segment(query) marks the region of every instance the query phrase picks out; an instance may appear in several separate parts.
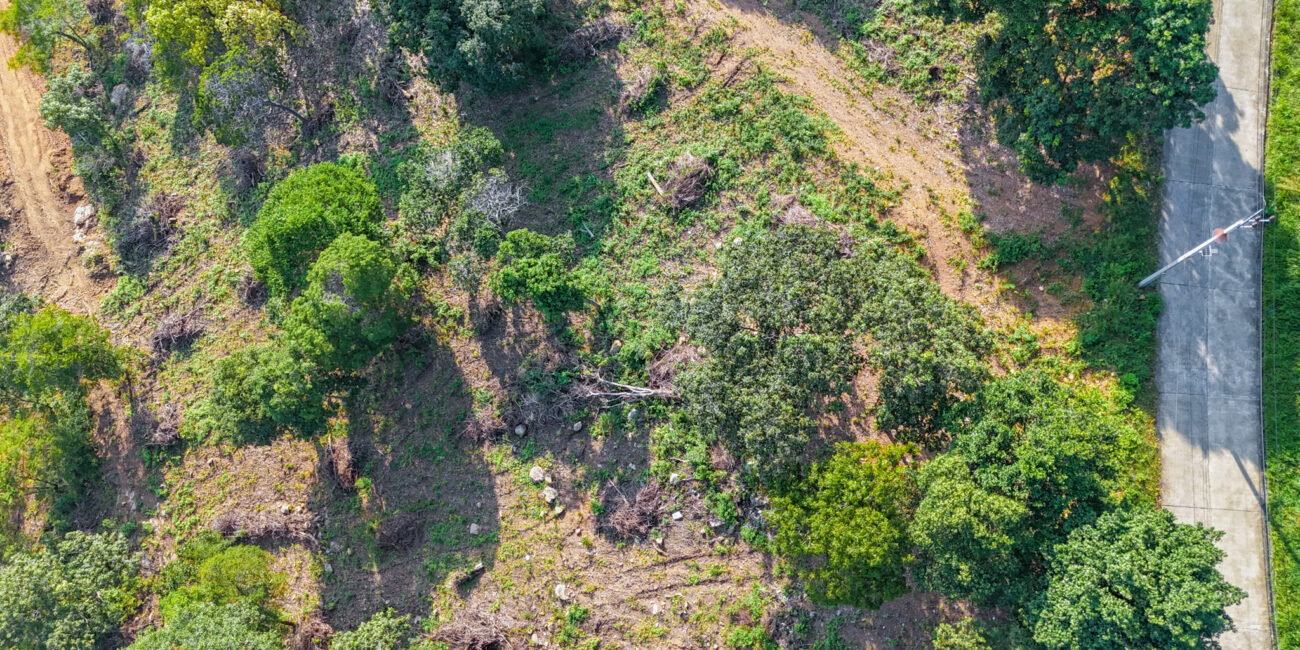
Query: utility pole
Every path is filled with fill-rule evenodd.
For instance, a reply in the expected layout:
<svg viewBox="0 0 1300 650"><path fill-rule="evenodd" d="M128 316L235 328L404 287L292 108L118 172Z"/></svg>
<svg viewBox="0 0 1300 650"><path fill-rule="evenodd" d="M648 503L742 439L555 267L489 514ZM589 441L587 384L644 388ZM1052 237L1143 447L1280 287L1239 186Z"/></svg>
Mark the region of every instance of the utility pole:
<svg viewBox="0 0 1300 650"><path fill-rule="evenodd" d="M1274 218L1265 215L1265 209L1261 209L1255 213L1232 224L1225 228L1216 228L1210 238L1194 248L1188 251L1172 262L1166 265L1145 278L1138 283L1138 288L1144 288L1152 283L1169 270L1196 254L1210 247L1213 243L1226 241L1230 232L1242 227L1253 228L1271 223Z"/></svg>

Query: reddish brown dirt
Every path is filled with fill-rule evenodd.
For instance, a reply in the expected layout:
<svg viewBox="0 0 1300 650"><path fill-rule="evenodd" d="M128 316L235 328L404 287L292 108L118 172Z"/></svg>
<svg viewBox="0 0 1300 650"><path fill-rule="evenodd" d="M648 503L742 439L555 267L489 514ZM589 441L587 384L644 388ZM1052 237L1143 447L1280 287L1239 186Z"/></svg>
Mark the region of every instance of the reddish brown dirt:
<svg viewBox="0 0 1300 650"><path fill-rule="evenodd" d="M44 91L44 82L28 69L15 69L0 63L0 185L12 183L11 213L8 248L17 258L11 277L18 286L29 292L39 294L72 312L90 314L103 289L89 278L79 259L80 245L72 239L73 229L72 214L83 192L79 181L70 175L70 147L66 135L46 130L39 115L39 101ZM17 43L8 34L0 34L0 61L8 62L17 50ZM7 7L8 0L0 0L0 11Z"/></svg>

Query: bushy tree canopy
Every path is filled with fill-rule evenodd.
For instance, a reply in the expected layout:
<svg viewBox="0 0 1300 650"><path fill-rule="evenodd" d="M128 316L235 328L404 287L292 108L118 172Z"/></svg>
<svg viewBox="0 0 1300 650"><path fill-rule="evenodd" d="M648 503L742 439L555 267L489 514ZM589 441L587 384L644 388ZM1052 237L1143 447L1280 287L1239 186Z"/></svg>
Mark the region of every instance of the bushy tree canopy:
<svg viewBox="0 0 1300 650"><path fill-rule="evenodd" d="M302 120L300 113L274 100L284 84L283 75L271 51L266 48L251 52L241 47L226 52L216 59L201 74L195 100L195 119L208 129L219 143L234 146L260 143L262 132L274 110L284 111Z"/></svg>
<svg viewBox="0 0 1300 650"><path fill-rule="evenodd" d="M907 591L903 570L909 558L906 525L916 494L904 460L912 450L907 446L869 442L839 445L828 460L814 465L808 478L788 494L774 496L768 520L778 529L773 547L792 559L809 581L809 592L815 600L830 604L842 603L872 608Z"/></svg>
<svg viewBox="0 0 1300 650"><path fill-rule="evenodd" d="M1102 515L1094 523L1078 528L1053 551L1046 590L1029 609L1034 639L1050 649L1093 650L1155 650L1212 648L1211 641L1231 624L1223 608L1241 601L1247 594L1226 581L1215 567L1225 555L1214 543L1223 533L1200 525L1177 524L1169 511L1147 507L1119 510Z"/></svg>
<svg viewBox="0 0 1300 650"><path fill-rule="evenodd" d="M928 441L939 416L964 392L974 391L988 372L981 359L990 342L971 312L942 296L926 274L882 240L842 241L835 232L802 227L783 227L775 231L757 233L726 247L719 275L703 283L689 299L684 322L692 342L708 351L708 360L678 377L685 408L695 425L718 436L766 483L782 483L796 472L817 429L817 399L842 394L866 360L880 372L878 413L882 426L908 429L916 439ZM866 359L856 350L867 347Z"/></svg>
<svg viewBox="0 0 1300 650"><path fill-rule="evenodd" d="M1108 2L1077 2L1073 0L930 0L943 11L969 19L996 15L996 27L980 43L979 71L982 94L997 120L999 139L1016 150L1027 174L1039 181L1054 180L1074 170L1080 161L1106 160L1117 154L1131 135L1153 134L1203 117L1198 107L1213 99L1216 68L1207 58L1205 37L1212 14L1210 0L1119 0Z"/></svg>
<svg viewBox="0 0 1300 650"><path fill-rule="evenodd" d="M201 437L212 435L248 442L267 442L280 433L292 429L306 433L321 430L328 415L323 403L329 383L324 371L312 360L295 355L291 349L282 345L267 344L245 347L218 361L211 372L212 388L206 399L198 403L187 420L196 422L196 434Z"/></svg>
<svg viewBox="0 0 1300 650"><path fill-rule="evenodd" d="M0 645L10 648L64 650L94 650L136 609L139 564L137 555L131 551L125 538L117 533L89 535L73 531L62 539L36 550L17 551L0 564Z"/></svg>
<svg viewBox="0 0 1300 650"><path fill-rule="evenodd" d="M452 90L461 80L480 85L492 86L511 82L520 78L532 62L539 58L540 38L538 23L545 9L544 0L389 0L386 5L393 25L392 30L395 41L407 49L423 52L428 62L430 74Z"/></svg>
<svg viewBox="0 0 1300 650"><path fill-rule="evenodd" d="M356 370L393 343L412 323L402 310L412 294L414 279L407 269L400 269L383 246L363 236L342 233L324 250L308 272L308 287L293 303L285 323L284 343L296 353L301 353L326 369Z"/></svg>
<svg viewBox="0 0 1300 650"><path fill-rule="evenodd" d="M342 232L378 238L382 216L379 198L374 183L353 169L330 163L320 163L294 172L272 188L255 221L244 235L244 243L255 273L274 292L287 293L302 287L306 271L320 253Z"/></svg>
<svg viewBox="0 0 1300 650"><path fill-rule="evenodd" d="M293 31L295 25L281 11L279 3L274 0L178 0L174 2L151 2L145 14L147 25L160 49L163 61L173 67L172 74L180 73L186 66L205 67L226 51L242 48L251 51L278 44L283 37Z"/></svg>
<svg viewBox="0 0 1300 650"><path fill-rule="evenodd" d="M1143 431L1097 389L1063 384L1044 371L1028 370L994 381L950 416L956 435L951 451L923 466L918 480L923 495L911 531L920 555L919 579L928 588L983 602L1007 604L1023 603L1041 587L1045 561L1043 554L1072 530L1091 521L1122 499L1139 500L1149 498L1136 478L1126 474L1127 469L1149 460L1151 447Z"/></svg>
<svg viewBox="0 0 1300 650"><path fill-rule="evenodd" d="M21 43L18 51L9 63L15 65L28 65L39 72L49 72L49 62L55 55L60 42L71 42L77 44L88 54L94 53L95 39L85 3L81 0L11 0L7 8L0 12L0 30L14 35Z"/></svg>
<svg viewBox="0 0 1300 650"><path fill-rule="evenodd" d="M0 333L0 399L0 403L12 411L28 411L70 398L80 399L84 396L85 382L119 378L124 371L122 353L109 342L108 333L86 318L74 315L53 306L47 306L36 312L20 314L13 319L8 330Z"/></svg>
<svg viewBox="0 0 1300 650"><path fill-rule="evenodd" d="M405 615L399 615L394 611L389 609L375 614L353 631L338 633L331 639L330 650L399 650L406 647L412 629L410 617Z"/></svg>

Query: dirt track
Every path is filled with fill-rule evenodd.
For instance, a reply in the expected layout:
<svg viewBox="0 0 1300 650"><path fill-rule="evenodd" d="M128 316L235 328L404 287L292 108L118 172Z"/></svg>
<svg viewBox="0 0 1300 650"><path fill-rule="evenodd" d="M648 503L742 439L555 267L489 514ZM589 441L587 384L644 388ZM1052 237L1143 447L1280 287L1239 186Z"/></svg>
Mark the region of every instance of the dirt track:
<svg viewBox="0 0 1300 650"><path fill-rule="evenodd" d="M8 248L17 254L17 261L10 278L24 290L39 294L71 311L89 314L97 289L78 259L79 246L73 239L72 213L76 208L51 183L56 158L67 151L66 136L46 130L39 116L39 100L44 91L43 81L27 69L12 69L6 64L17 50L17 44L10 35L0 33L0 184L11 182L11 201L15 217L9 231ZM68 192L80 195L80 183L73 180ZM8 0L0 0L0 10L8 6Z"/></svg>

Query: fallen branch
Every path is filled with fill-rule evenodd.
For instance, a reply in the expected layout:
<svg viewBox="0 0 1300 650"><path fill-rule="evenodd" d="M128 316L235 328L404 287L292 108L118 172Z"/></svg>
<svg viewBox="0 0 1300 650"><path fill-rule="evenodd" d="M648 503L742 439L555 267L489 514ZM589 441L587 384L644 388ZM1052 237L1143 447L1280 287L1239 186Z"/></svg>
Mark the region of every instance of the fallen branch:
<svg viewBox="0 0 1300 650"><path fill-rule="evenodd" d="M602 386L608 387L614 390L602 390L592 385L585 386L587 397L607 399L620 399L628 401L649 398L658 398L672 400L679 399L676 391L670 388L658 389L624 384L608 380L596 376L592 378L596 383Z"/></svg>

